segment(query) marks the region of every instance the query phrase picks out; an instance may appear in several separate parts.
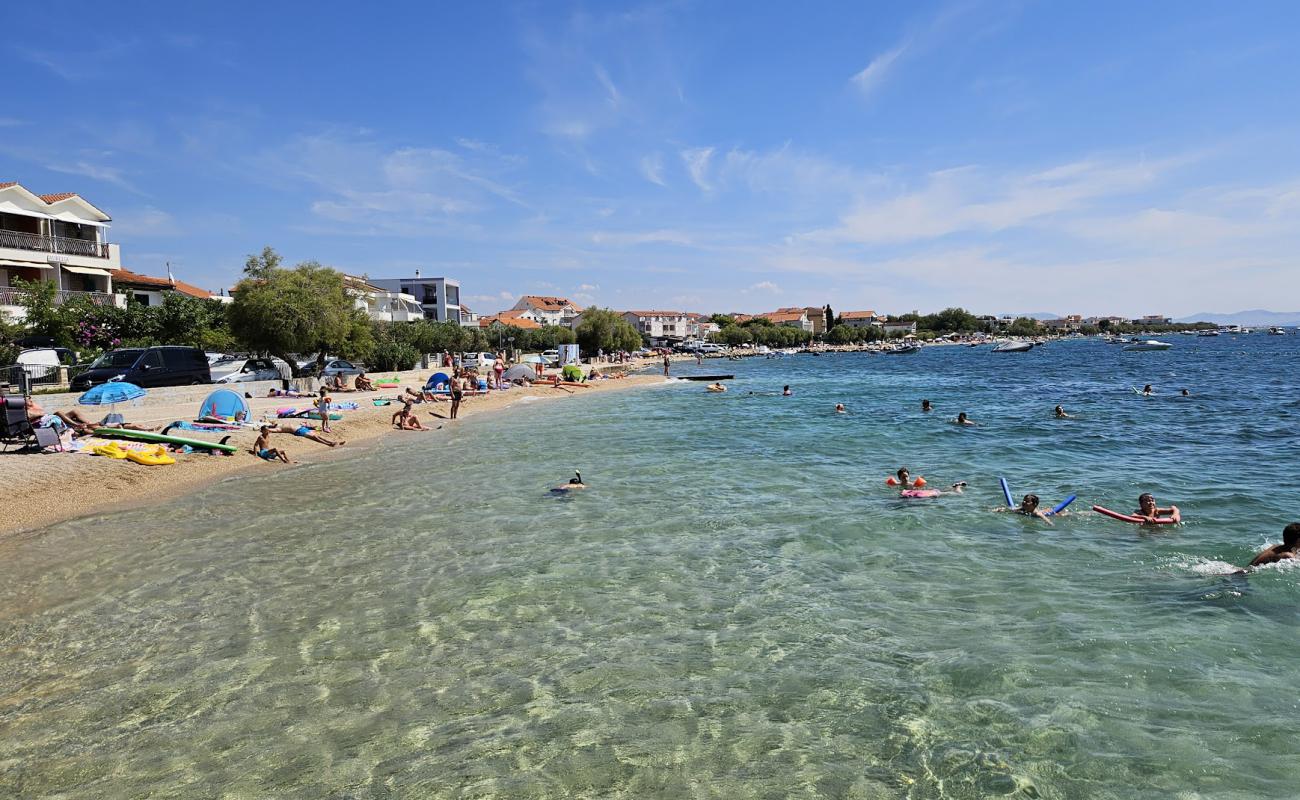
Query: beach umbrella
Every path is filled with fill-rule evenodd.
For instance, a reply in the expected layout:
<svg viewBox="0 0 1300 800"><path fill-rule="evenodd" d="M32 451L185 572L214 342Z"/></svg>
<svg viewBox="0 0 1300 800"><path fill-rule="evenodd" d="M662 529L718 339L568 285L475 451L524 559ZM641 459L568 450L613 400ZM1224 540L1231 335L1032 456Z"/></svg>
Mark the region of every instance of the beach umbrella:
<svg viewBox="0 0 1300 800"><path fill-rule="evenodd" d="M126 402L143 397L147 394L145 390L138 386L127 382L109 382L95 386L79 397L78 403L84 405L114 405L120 402Z"/></svg>
<svg viewBox="0 0 1300 800"><path fill-rule="evenodd" d="M532 380L535 376L535 370L531 367L520 364L511 367L504 372L503 378L508 381L512 381L518 379L523 379Z"/></svg>
<svg viewBox="0 0 1300 800"><path fill-rule="evenodd" d="M119 402L125 402L144 397L147 393L143 388L131 383L116 381L111 381L92 388L79 397L78 403L84 405L111 405L110 414L104 418L106 424L119 424L123 421L120 416L116 414L115 405Z"/></svg>

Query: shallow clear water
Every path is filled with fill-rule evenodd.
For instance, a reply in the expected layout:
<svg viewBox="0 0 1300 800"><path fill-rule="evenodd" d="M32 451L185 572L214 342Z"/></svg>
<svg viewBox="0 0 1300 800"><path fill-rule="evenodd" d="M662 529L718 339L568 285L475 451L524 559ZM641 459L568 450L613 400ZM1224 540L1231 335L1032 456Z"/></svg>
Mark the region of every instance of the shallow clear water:
<svg viewBox="0 0 1300 800"><path fill-rule="evenodd" d="M67 523L0 549L0 797L365 797L1294 798L1300 570L1270 569L1245 579L1214 574L1245 560L1295 518L1299 337L1180 337L1169 353L1127 353L1097 342L1064 342L1024 355L993 355L986 349L934 348L912 356L799 356L768 361L708 362L702 371L738 373L726 396L687 382L463 421L455 430L393 439L385 452L223 483L177 503ZM1018 491L1130 510L1141 490L1181 505L1187 525L1150 532L1087 513L1061 518L1054 527L990 510L1000 504L999 474ZM882 481L901 464L941 485L967 479L967 495L903 502ZM593 488L567 499L546 493L579 466ZM983 424L972 430L946 424L961 409ZM1151 382L1160 396L1140 398L1128 387ZM1052 420L1058 401L1080 418Z"/></svg>

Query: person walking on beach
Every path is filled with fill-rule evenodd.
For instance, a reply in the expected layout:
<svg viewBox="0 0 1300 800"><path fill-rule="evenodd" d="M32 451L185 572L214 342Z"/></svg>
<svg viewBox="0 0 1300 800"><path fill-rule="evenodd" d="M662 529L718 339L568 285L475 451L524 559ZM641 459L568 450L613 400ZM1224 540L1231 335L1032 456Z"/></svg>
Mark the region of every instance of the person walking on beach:
<svg viewBox="0 0 1300 800"><path fill-rule="evenodd" d="M503 381L502 379L505 368L503 354L499 354L494 363L493 370L495 378L495 387L498 391L503 388Z"/></svg>
<svg viewBox="0 0 1300 800"><path fill-rule="evenodd" d="M1247 567L1255 567L1286 560L1292 560L1300 558L1300 522L1293 522L1285 527L1283 531L1283 543L1269 547L1257 554Z"/></svg>

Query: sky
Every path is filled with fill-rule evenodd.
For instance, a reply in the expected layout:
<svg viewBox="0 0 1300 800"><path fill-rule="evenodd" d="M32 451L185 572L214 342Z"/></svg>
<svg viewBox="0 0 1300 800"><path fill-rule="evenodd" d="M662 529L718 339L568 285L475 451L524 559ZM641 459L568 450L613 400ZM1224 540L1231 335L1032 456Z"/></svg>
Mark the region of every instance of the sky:
<svg viewBox="0 0 1300 800"><path fill-rule="evenodd" d="M125 267L217 289L235 284L247 255L273 245L290 263L311 260L374 278L445 275L460 280L464 301L479 314L510 307L521 294L552 294L611 308L750 312L829 303L838 311L927 312L958 304L979 313L1187 314L1300 307L1300 3L936 2L395 3L371 5L324 1L308 3L62 3L55 18L40 4L7 5L0 116L0 176L40 193L75 191L110 214Z"/></svg>

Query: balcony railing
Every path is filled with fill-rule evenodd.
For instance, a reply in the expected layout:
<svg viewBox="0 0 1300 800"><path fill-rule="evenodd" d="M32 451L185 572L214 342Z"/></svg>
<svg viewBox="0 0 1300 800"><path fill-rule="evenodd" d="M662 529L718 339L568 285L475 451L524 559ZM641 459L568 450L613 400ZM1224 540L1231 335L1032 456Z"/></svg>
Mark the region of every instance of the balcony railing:
<svg viewBox="0 0 1300 800"><path fill-rule="evenodd" d="M109 257L109 244L95 241L6 230L0 230L0 247L60 254L105 258Z"/></svg>
<svg viewBox="0 0 1300 800"><path fill-rule="evenodd" d="M112 306L116 304L115 295L111 293L62 290L57 290L55 294L55 304L61 304L79 297L88 298L93 304L103 306ZM0 288L0 306L19 306L29 293L25 290L12 288Z"/></svg>

